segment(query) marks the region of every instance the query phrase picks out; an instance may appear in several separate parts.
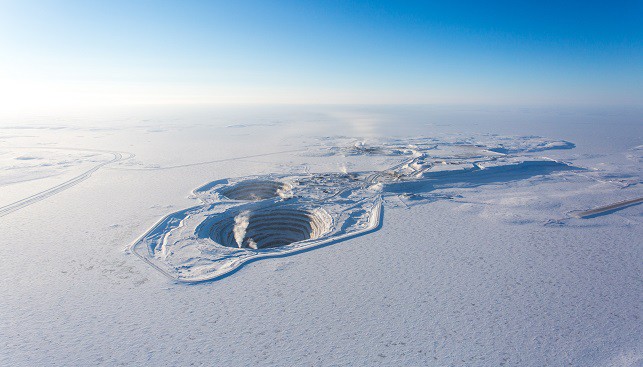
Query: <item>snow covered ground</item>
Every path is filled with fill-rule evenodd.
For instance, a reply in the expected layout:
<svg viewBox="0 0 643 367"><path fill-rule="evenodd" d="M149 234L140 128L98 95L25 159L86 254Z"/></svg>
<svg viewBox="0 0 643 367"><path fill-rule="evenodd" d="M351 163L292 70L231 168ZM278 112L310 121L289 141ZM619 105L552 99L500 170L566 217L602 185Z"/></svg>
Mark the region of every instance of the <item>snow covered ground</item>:
<svg viewBox="0 0 643 367"><path fill-rule="evenodd" d="M0 263L2 298L0 302L0 364L10 366L55 365L274 365L637 366L643 364L642 204L643 123L640 110L402 107L271 107L140 111L72 118L37 118L0 121Z"/></svg>

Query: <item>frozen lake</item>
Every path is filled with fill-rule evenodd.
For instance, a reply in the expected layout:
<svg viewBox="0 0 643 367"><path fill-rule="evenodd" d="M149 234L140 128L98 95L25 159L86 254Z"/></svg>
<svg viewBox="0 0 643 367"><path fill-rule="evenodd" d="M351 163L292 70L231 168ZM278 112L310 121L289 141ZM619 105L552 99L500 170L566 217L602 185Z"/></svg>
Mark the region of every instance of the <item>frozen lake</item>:
<svg viewBox="0 0 643 367"><path fill-rule="evenodd" d="M161 109L80 116L35 117L0 121L0 246L3 297L0 306L0 365L183 365L188 361L196 365L520 365L636 365L643 360L643 330L641 326L643 237L642 214L643 113L640 109L453 107L242 107Z"/></svg>

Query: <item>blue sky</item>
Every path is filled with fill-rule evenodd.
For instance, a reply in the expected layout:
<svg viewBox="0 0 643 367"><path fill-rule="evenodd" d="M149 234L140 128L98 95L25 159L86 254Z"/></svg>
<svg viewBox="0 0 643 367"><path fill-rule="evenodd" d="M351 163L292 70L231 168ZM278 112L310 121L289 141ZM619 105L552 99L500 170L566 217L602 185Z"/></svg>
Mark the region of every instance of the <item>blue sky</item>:
<svg viewBox="0 0 643 367"><path fill-rule="evenodd" d="M0 94L14 106L57 106L69 104L246 103L385 103L530 105L643 105L643 2L477 1L230 1L60 1L0 0Z"/></svg>

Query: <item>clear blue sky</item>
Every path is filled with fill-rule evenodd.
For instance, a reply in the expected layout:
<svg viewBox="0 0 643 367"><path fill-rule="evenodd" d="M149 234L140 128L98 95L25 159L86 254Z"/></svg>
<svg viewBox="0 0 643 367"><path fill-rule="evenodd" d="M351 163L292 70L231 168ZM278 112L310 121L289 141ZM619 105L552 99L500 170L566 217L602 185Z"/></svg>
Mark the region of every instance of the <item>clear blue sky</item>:
<svg viewBox="0 0 643 367"><path fill-rule="evenodd" d="M15 106L80 103L344 103L504 104L515 105L643 105L643 1L434 1L241 1L166 1L106 0L60 1L0 0L0 94Z"/></svg>

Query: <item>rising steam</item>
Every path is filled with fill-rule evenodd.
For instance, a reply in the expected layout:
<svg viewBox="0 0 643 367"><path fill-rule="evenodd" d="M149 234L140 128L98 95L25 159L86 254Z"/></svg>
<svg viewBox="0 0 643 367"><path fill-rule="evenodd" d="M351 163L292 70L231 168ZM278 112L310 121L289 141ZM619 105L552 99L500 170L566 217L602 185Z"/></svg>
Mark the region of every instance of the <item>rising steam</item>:
<svg viewBox="0 0 643 367"><path fill-rule="evenodd" d="M239 248L242 248L243 241L245 237L247 228L249 224L249 211L243 211L235 217L235 223L233 231L235 240Z"/></svg>

